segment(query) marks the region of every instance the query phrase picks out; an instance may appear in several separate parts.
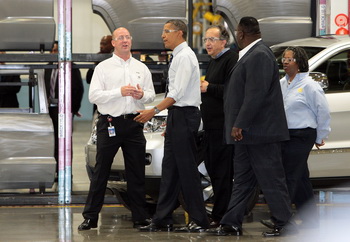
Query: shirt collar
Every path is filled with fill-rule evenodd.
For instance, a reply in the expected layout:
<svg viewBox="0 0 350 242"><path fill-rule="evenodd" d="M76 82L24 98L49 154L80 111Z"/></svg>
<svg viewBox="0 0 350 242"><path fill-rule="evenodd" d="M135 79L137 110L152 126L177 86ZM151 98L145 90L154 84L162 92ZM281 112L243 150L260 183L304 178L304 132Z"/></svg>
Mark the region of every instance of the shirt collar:
<svg viewBox="0 0 350 242"><path fill-rule="evenodd" d="M188 45L186 41L183 42L174 48L173 53L172 51L173 56L175 56L182 50L187 47L188 47Z"/></svg>
<svg viewBox="0 0 350 242"><path fill-rule="evenodd" d="M214 57L212 58L215 59L216 59L220 57L230 49L228 48L224 48L223 50Z"/></svg>
<svg viewBox="0 0 350 242"><path fill-rule="evenodd" d="M130 55L130 58L126 61L125 61L114 53L113 52L113 56L112 57L116 59L116 60L122 64L123 63L130 63L131 59L132 59L132 55Z"/></svg>
<svg viewBox="0 0 350 242"><path fill-rule="evenodd" d="M239 52L239 59L237 60L240 60L249 50L250 49L258 42L262 40L262 38L260 38L256 40L250 44L240 51Z"/></svg>

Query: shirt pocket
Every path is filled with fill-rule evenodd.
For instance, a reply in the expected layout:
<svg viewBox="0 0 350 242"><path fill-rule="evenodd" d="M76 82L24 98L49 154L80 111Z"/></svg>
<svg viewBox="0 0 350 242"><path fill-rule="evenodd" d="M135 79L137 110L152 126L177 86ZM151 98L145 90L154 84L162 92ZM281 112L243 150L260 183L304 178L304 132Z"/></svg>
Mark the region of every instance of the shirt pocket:
<svg viewBox="0 0 350 242"><path fill-rule="evenodd" d="M131 76L132 79L131 80L133 86L137 87L137 84L139 84L141 88L143 88L144 76L144 74L142 72L136 71L132 73Z"/></svg>

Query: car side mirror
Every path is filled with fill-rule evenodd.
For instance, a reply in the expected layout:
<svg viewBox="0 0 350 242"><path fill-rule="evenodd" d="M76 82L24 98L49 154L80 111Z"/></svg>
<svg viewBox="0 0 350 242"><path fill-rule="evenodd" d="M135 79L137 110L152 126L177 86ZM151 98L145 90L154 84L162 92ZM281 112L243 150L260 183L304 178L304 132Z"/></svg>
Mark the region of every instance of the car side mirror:
<svg viewBox="0 0 350 242"><path fill-rule="evenodd" d="M328 78L326 74L319 72L310 72L309 75L312 79L318 83L319 83L319 84L324 91L328 90L329 84Z"/></svg>

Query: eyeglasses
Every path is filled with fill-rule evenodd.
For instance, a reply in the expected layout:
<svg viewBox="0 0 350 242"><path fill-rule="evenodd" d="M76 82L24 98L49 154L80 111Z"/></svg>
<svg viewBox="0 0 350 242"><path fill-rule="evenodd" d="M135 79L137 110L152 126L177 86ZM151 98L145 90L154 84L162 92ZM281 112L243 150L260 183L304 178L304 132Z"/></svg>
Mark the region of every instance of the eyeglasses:
<svg viewBox="0 0 350 242"><path fill-rule="evenodd" d="M163 29L162 33L167 33L165 34L169 33L178 31L179 30L169 29Z"/></svg>
<svg viewBox="0 0 350 242"><path fill-rule="evenodd" d="M121 36L119 36L113 40L120 41L124 41L124 39L127 40L132 40L132 36L128 35L123 36L122 34Z"/></svg>
<svg viewBox="0 0 350 242"><path fill-rule="evenodd" d="M204 44L205 43L208 41L209 43L213 43L219 40L223 40L223 39L215 37L211 37L207 38L204 38L202 39Z"/></svg>
<svg viewBox="0 0 350 242"><path fill-rule="evenodd" d="M281 61L283 63L287 62L286 63L294 62L297 60L294 58L282 58Z"/></svg>

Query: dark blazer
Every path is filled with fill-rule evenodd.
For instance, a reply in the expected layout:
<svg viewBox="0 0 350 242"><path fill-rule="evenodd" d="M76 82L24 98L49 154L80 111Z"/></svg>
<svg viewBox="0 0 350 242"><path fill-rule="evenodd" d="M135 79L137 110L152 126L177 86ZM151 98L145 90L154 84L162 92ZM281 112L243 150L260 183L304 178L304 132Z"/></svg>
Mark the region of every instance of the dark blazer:
<svg viewBox="0 0 350 242"><path fill-rule="evenodd" d="M231 74L230 81L225 83L224 101L225 123L225 139L228 144L232 144L236 143L243 144L253 144L277 142L289 139L288 129L287 125L279 79L279 69L272 51L260 40L240 59L232 70ZM232 127L242 128L243 140L235 142L231 136Z"/></svg>
<svg viewBox="0 0 350 242"><path fill-rule="evenodd" d="M73 114L77 113L79 110L81 106L81 102L83 97L84 89L83 83L80 70L78 68L74 68L74 64L72 64L71 93L71 101L72 101L71 105L71 110ZM45 69L45 74L44 74L46 90L47 97L49 100L50 94L50 81L51 77L52 69ZM58 97L58 78L56 81L55 94L55 96Z"/></svg>

